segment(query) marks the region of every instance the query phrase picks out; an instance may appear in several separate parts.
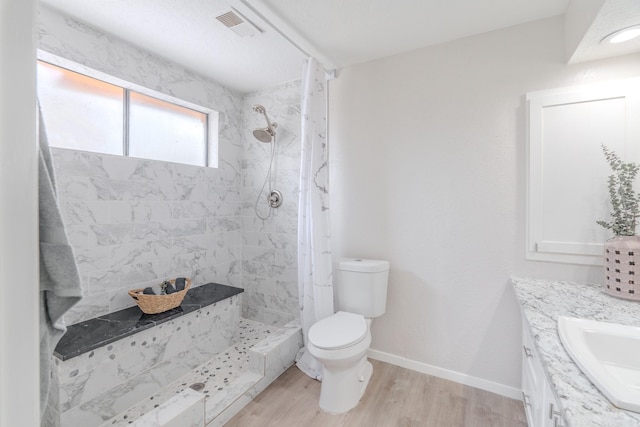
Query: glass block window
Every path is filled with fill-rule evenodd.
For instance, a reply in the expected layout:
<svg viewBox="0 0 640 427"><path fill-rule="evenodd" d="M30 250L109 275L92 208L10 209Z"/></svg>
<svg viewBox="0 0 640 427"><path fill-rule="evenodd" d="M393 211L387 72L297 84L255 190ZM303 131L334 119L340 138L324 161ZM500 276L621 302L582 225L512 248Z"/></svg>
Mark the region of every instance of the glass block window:
<svg viewBox="0 0 640 427"><path fill-rule="evenodd" d="M182 101L160 94L154 95L145 89L143 94L132 85L125 87L38 60L38 95L50 145L56 147L188 164L202 166L216 166L217 112Z"/></svg>

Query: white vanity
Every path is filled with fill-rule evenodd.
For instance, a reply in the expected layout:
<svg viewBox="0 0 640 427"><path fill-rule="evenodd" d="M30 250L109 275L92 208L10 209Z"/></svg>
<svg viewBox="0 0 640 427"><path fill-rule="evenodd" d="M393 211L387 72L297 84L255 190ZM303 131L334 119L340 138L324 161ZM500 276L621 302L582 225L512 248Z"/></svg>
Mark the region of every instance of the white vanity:
<svg viewBox="0 0 640 427"><path fill-rule="evenodd" d="M511 278L521 307L523 336L522 349L522 376L523 398L530 427L640 427L640 414L615 407L591 382L576 365L563 347L558 334L557 321L560 315L636 326L640 326L640 303L610 297L603 292L601 285L570 283L566 282Z"/></svg>
<svg viewBox="0 0 640 427"><path fill-rule="evenodd" d="M523 314L522 326L522 394L526 417L530 427L566 427L567 425L562 415L561 406L548 379L540 356L536 348L530 327L524 315Z"/></svg>

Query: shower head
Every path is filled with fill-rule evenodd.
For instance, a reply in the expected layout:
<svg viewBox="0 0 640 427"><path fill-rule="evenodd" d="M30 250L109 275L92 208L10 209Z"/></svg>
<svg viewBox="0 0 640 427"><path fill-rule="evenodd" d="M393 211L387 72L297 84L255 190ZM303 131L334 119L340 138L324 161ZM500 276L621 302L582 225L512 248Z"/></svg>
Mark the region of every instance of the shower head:
<svg viewBox="0 0 640 427"><path fill-rule="evenodd" d="M277 123L270 121L266 113L266 109L262 105L254 105L253 110L258 113L263 114L267 123L267 128L259 128L254 130L253 134L255 138L262 142L268 143L272 141L276 134L275 129L277 127Z"/></svg>
<svg viewBox="0 0 640 427"><path fill-rule="evenodd" d="M269 143L272 139L274 135L273 135L269 129L270 128L259 128L252 131L255 138L262 142Z"/></svg>

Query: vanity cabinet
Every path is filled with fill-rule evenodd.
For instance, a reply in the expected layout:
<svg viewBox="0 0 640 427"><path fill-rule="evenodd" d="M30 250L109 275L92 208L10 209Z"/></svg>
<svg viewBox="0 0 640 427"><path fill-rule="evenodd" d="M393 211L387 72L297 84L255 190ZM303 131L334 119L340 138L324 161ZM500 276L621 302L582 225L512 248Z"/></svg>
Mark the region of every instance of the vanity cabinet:
<svg viewBox="0 0 640 427"><path fill-rule="evenodd" d="M550 384L547 378L540 358L536 349L530 329L527 321L523 316L522 325L522 387L523 401L529 427L567 427L562 415L561 408Z"/></svg>

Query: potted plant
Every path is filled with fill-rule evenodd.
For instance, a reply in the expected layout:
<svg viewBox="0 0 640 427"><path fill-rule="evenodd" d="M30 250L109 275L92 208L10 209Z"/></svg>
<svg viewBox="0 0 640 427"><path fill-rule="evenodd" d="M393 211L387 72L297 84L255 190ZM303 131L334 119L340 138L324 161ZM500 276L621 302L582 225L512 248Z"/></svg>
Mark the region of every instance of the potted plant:
<svg viewBox="0 0 640 427"><path fill-rule="evenodd" d="M640 300L640 236L636 236L636 227L640 213L640 194L634 191L633 184L640 169L640 165L628 162L623 162L616 153L602 145L603 152L608 163L613 172L608 179L608 189L612 208L610 221L597 221L597 224L613 231L614 236L605 243L605 260L606 292L611 295L627 299Z"/></svg>

